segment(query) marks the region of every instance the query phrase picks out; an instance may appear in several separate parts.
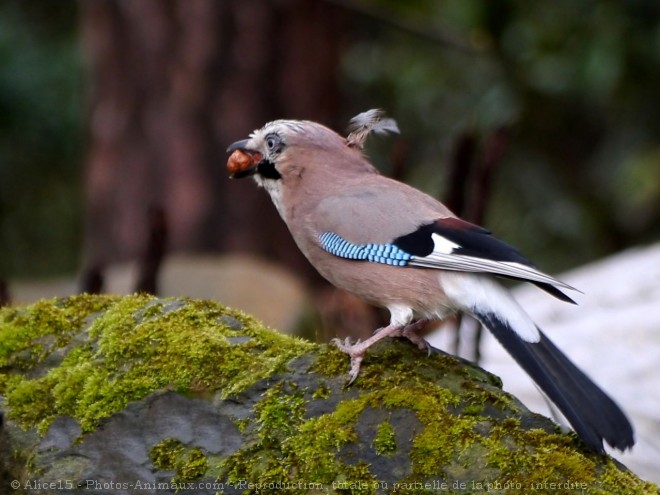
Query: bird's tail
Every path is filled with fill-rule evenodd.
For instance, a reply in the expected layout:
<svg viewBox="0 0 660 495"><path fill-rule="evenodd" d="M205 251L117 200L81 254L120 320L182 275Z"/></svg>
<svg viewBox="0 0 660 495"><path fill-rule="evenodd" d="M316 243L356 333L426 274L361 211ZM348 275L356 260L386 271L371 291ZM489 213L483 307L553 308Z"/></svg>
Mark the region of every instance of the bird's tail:
<svg viewBox="0 0 660 495"><path fill-rule="evenodd" d="M503 346L559 409L582 439L597 452L604 453L603 440L613 447L623 451L634 444L634 436L631 424L617 404L577 367L539 330L540 338L539 342L527 342L511 329L507 322L492 313L483 313L475 312L475 316L488 328Z"/></svg>

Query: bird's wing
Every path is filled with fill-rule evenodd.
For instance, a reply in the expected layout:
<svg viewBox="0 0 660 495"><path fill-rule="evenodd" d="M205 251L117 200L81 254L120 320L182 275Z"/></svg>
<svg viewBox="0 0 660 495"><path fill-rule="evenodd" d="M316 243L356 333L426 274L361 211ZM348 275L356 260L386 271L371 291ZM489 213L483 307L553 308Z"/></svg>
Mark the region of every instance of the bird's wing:
<svg viewBox="0 0 660 495"><path fill-rule="evenodd" d="M342 177L340 184L328 184L321 200L316 202L311 209L310 221L312 228L320 233L328 232L335 233L353 244L366 244L371 243L386 244L399 237L416 230L419 226L436 218L450 216L451 212L435 199L411 187L379 175L356 174L349 177Z"/></svg>
<svg viewBox="0 0 660 495"><path fill-rule="evenodd" d="M441 218L421 226L417 230L394 240L393 244L413 255L409 265L458 271L489 273L509 278L531 282L558 298L568 302L575 302L557 288L577 290L573 287L539 270L515 248L493 236L488 230L457 218Z"/></svg>
<svg viewBox="0 0 660 495"><path fill-rule="evenodd" d="M540 271L516 249L493 236L490 231L452 216L439 202L411 188L401 189L389 187L385 190L366 188L349 188L341 194L331 196L319 203L316 212L315 227L320 245L327 252L343 258L383 263L399 266L407 266L465 272L486 273L533 283L561 300L574 302L557 288L577 290L569 285Z"/></svg>

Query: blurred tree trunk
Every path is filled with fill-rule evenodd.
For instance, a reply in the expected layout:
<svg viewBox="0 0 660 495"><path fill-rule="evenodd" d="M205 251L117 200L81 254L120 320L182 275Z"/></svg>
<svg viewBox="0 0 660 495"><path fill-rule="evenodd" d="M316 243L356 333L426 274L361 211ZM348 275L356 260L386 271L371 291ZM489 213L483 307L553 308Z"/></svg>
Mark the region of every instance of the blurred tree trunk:
<svg viewBox="0 0 660 495"><path fill-rule="evenodd" d="M319 0L186 0L101 0L80 2L83 46L88 62L91 85L86 190L88 208L86 222L86 257L89 263L104 264L138 257L145 242L148 210L152 207L163 207L167 219L170 250L197 251L239 251L255 253L282 260L295 270L311 273L264 192L257 189L251 181L229 181L225 167L227 145L270 120L282 117L305 118L337 125L339 102L337 78L343 20L342 12Z"/></svg>

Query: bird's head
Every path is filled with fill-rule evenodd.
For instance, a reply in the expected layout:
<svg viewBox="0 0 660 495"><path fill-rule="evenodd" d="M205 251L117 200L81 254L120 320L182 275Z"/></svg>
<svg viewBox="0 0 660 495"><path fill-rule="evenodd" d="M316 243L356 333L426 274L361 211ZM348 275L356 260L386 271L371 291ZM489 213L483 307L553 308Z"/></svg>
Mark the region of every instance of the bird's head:
<svg viewBox="0 0 660 495"><path fill-rule="evenodd" d="M305 167L329 167L374 172L373 166L366 161L360 152L367 135L371 132L399 132L393 120L383 118L383 113L379 110L371 110L352 118L349 137L345 138L321 124L304 120L276 120L251 133L248 138L231 144L226 151L230 154L227 165L230 177L237 178L252 176L261 184L265 181L278 181L292 175L299 176Z"/></svg>
<svg viewBox="0 0 660 495"><path fill-rule="evenodd" d="M276 120L251 133L248 139L235 142L228 147L227 152L231 153L227 165L231 178L242 178L254 175L258 182L262 180L279 180L291 172L292 165L298 162L301 154L319 150L333 144L341 144L344 140L333 131L319 124L309 121L287 120Z"/></svg>

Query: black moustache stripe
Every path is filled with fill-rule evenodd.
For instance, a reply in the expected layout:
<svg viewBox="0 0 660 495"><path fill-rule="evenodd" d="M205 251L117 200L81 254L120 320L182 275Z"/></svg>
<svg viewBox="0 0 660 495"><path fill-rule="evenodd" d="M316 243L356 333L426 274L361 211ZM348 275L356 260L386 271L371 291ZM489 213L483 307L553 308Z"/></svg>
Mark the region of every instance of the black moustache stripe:
<svg viewBox="0 0 660 495"><path fill-rule="evenodd" d="M277 180L281 179L282 177L278 170L276 169L274 164L270 160L264 159L257 166L257 171L262 177L270 179Z"/></svg>

